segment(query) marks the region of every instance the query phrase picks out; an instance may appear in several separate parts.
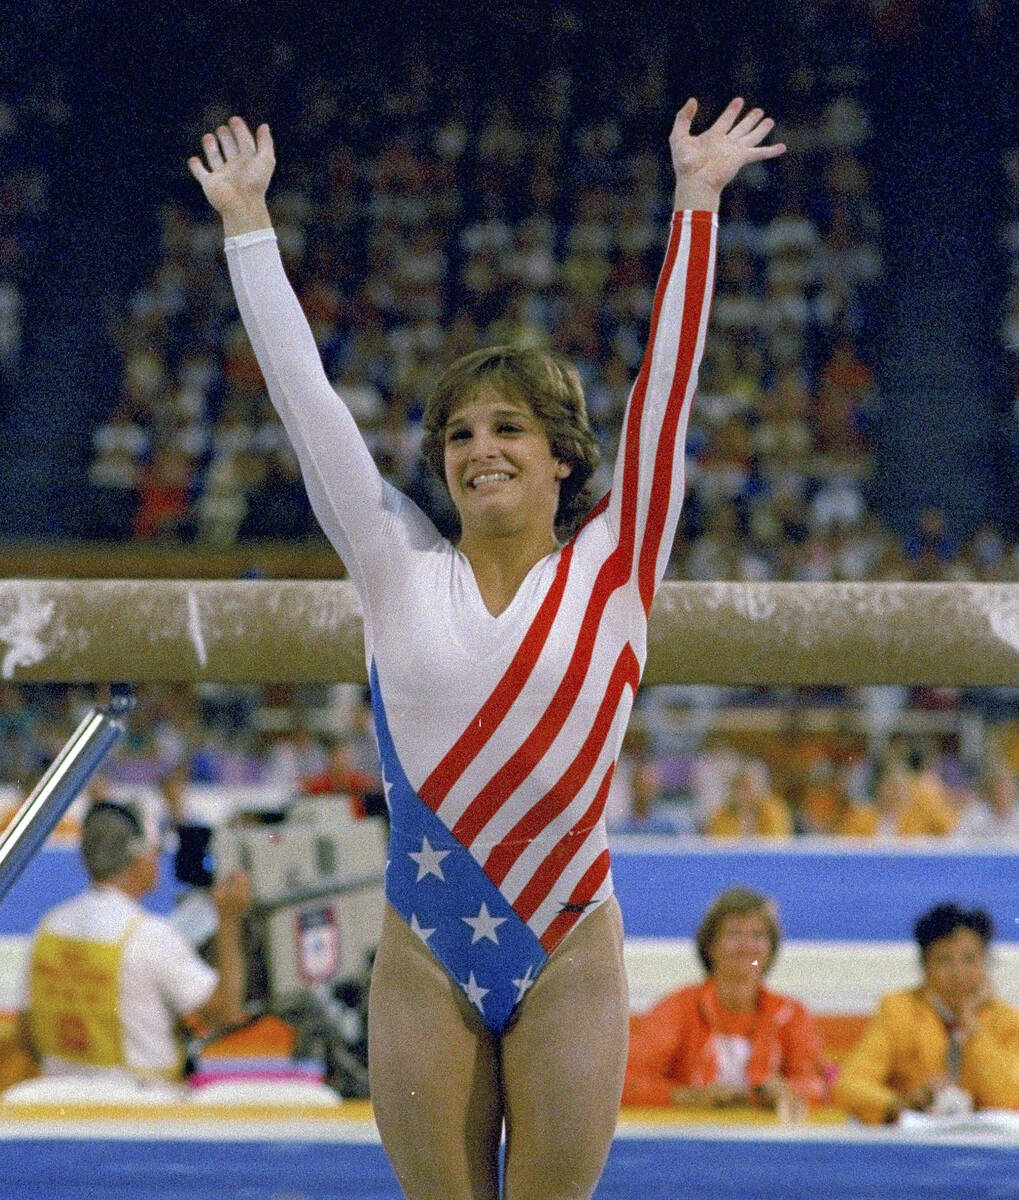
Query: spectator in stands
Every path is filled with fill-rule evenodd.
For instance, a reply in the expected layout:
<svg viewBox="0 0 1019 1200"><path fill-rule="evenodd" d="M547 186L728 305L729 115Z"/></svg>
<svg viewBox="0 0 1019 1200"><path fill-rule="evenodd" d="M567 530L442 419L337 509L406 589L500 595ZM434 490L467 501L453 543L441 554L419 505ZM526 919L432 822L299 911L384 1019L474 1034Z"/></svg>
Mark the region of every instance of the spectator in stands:
<svg viewBox="0 0 1019 1200"><path fill-rule="evenodd" d="M664 836L693 831L677 821L657 802L656 793L642 788L635 788L630 797L629 809L621 819L610 827L611 833L627 835L655 835Z"/></svg>
<svg viewBox="0 0 1019 1200"><path fill-rule="evenodd" d="M41 1064L44 1073L89 1074L138 1080L180 1078L185 1057L176 1031L181 1020L196 1027L226 1028L248 1020L242 1004L246 975L241 945L241 920L251 900L247 876L239 872L213 886L212 895L220 919L214 945L218 971L203 961L165 919L146 913L138 901L154 887L158 873L158 850L132 808L104 801L91 806L82 824L81 853L92 884L86 892L57 906L45 916L32 940L20 1032L25 1046Z"/></svg>
<svg viewBox="0 0 1019 1200"><path fill-rule="evenodd" d="M873 805L861 798L861 775L867 773L857 764L840 764L835 768L828 785L820 795L808 791L807 804L814 805L815 820L805 823L804 832L823 836L846 837L872 837L875 827L875 811ZM819 802L827 801L824 811L818 812Z"/></svg>
<svg viewBox="0 0 1019 1200"><path fill-rule="evenodd" d="M847 815L843 832L849 836L945 836L954 828L956 817L948 792L931 770L920 768L917 761L912 765L892 759L885 767L878 781L875 797L876 803L873 807L857 806Z"/></svg>
<svg viewBox="0 0 1019 1200"><path fill-rule="evenodd" d="M906 1111L952 1114L983 1108L1019 1108L1019 1012L994 996L988 970L987 950L994 930L990 916L981 909L967 911L952 903L940 903L916 921L915 934L920 950L923 980L918 987L884 996L877 1012L845 1062L835 1088L835 1099L864 1123L893 1123Z"/></svg>
<svg viewBox="0 0 1019 1200"><path fill-rule="evenodd" d="M266 737L267 745L262 754L264 783L279 790L282 794L289 794L301 789L302 782L306 777L316 775L326 769L329 756L320 735L314 731L306 711L298 710L290 717L289 727Z"/></svg>
<svg viewBox="0 0 1019 1200"><path fill-rule="evenodd" d="M89 509L82 517L82 530L88 536L107 541L125 541L130 535L139 499L138 485L142 475L141 460L149 449L149 438L145 430L133 421L123 409L117 409L106 424L97 427L93 435L94 457L87 476L91 487Z"/></svg>
<svg viewBox="0 0 1019 1200"><path fill-rule="evenodd" d="M956 837L992 840L996 842L1019 842L1019 790L1015 775L1005 763L995 760L985 769L980 790L963 810L953 832Z"/></svg>
<svg viewBox="0 0 1019 1200"><path fill-rule="evenodd" d="M933 505L925 508L920 514L913 529L905 540L904 550L911 569L911 578L917 581L926 581L944 578L946 571L960 550L959 544L950 531L945 515L940 509Z"/></svg>
<svg viewBox="0 0 1019 1200"><path fill-rule="evenodd" d="M133 534L137 538L183 537L189 511L189 491L191 472L187 456L171 444L156 447L151 464L143 471L139 481L139 502L133 518Z"/></svg>
<svg viewBox="0 0 1019 1200"><path fill-rule="evenodd" d="M336 736L326 740L327 762L319 772L305 776L301 782L301 791L307 795L347 795L353 816L360 818L370 815L384 815L386 811L382 782L377 772L368 772L358 768L352 743L353 738Z"/></svg>
<svg viewBox="0 0 1019 1200"><path fill-rule="evenodd" d="M606 807L606 817L609 828L613 833L638 834L671 834L679 831L677 824L662 806L661 801L664 788L661 772L652 752L652 742L647 728L639 717L632 717L625 735L618 762L611 781Z"/></svg>
<svg viewBox="0 0 1019 1200"><path fill-rule="evenodd" d="M630 1047L623 1094L623 1104L725 1107L735 1104L750 1104L777 1110L784 1118L799 1115L807 1103L824 1100L829 1087L813 1020L800 1002L764 988L763 979L775 961L781 936L774 906L764 895L740 886L727 889L711 904L696 934L696 947L708 978L668 995L645 1013L632 1015Z"/></svg>
<svg viewBox="0 0 1019 1200"><path fill-rule="evenodd" d="M792 819L788 804L783 798L771 790L768 771L764 763L754 760L743 765L731 779L728 802L709 818L705 831L711 837L734 837L749 836L782 837L790 836L793 831Z"/></svg>
<svg viewBox="0 0 1019 1200"><path fill-rule="evenodd" d="M858 457L863 450L867 406L872 397L874 382L870 369L860 361L850 337L842 333L837 340L821 373L812 418L818 449L838 461Z"/></svg>

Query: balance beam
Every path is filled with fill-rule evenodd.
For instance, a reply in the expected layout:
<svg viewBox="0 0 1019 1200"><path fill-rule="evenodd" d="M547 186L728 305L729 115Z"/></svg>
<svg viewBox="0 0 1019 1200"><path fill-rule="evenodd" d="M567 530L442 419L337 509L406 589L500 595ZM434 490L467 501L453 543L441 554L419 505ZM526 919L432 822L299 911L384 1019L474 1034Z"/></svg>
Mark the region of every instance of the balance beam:
<svg viewBox="0 0 1019 1200"><path fill-rule="evenodd" d="M980 583L719 583L664 583L651 612L645 684L1019 686L1019 585ZM40 682L366 682L361 606L349 581L166 581L0 579L0 679L21 683Z"/></svg>

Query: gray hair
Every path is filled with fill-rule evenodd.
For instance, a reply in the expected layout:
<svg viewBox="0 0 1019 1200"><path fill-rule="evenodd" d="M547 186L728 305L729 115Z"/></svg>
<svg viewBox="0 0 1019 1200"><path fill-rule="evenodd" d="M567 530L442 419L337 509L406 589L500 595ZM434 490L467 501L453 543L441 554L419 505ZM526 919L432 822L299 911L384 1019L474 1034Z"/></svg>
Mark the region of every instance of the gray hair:
<svg viewBox="0 0 1019 1200"><path fill-rule="evenodd" d="M115 877L125 870L148 845L141 819L131 807L102 800L91 807L83 820L80 842L80 848L87 872L94 882L102 882Z"/></svg>

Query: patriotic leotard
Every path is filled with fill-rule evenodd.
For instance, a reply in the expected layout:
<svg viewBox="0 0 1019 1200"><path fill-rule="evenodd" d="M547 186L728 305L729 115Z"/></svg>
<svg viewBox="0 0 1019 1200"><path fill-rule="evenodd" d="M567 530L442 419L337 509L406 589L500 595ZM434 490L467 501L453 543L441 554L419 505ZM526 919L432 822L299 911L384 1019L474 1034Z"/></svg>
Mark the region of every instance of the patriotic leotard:
<svg viewBox="0 0 1019 1200"><path fill-rule="evenodd" d="M386 897L466 993L491 1031L502 1033L550 954L578 922L613 893L603 807L646 656L647 614L668 560L682 502L685 433L706 330L713 279L716 219L708 212L676 213L653 305L649 345L628 403L611 490L567 544L533 566L506 611L493 617L482 602L469 562L413 503L382 479L346 407L327 381L309 326L286 279L271 229L227 239L228 262L239 308L273 400L299 457L314 512L358 588L364 610L366 658L392 827Z"/></svg>

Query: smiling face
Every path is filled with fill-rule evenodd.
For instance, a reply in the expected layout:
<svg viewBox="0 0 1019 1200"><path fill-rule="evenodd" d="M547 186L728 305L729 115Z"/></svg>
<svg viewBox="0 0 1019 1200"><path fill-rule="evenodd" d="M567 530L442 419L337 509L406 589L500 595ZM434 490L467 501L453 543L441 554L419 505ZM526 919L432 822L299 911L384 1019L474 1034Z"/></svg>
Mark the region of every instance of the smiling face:
<svg viewBox="0 0 1019 1200"><path fill-rule="evenodd" d="M588 420L579 372L564 361L537 348L500 345L479 349L456 360L444 370L424 408L422 454L429 466L447 486L447 430L453 415L471 401L499 396L511 409L520 408L541 425L558 466L559 498L554 527L567 539L591 507L588 484L601 458L598 445ZM452 496L460 510L460 497Z"/></svg>
<svg viewBox="0 0 1019 1200"><path fill-rule="evenodd" d="M480 533L498 535L527 530L548 530L551 536L559 499L559 485L570 473L570 465L554 458L544 426L529 407L483 384L466 400L452 409L444 431L444 464L447 487L459 513L465 538Z"/></svg>
<svg viewBox="0 0 1019 1200"><path fill-rule="evenodd" d="M741 914L729 914L722 919L710 946L711 971L714 976L733 982L760 982L769 966L773 951L770 925L763 913L753 912Z"/></svg>

